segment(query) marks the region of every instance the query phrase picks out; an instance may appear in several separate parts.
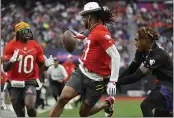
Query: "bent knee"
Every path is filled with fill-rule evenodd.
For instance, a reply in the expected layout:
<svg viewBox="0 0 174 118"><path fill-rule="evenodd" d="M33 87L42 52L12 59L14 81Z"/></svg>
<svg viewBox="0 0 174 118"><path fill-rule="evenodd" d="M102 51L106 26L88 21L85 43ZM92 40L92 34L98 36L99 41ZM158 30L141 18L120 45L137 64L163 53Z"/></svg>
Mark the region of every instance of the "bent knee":
<svg viewBox="0 0 174 118"><path fill-rule="evenodd" d="M79 113L80 117L85 117L89 116L89 111L91 110L92 106L87 105L89 104L83 103L80 108L80 109Z"/></svg>
<svg viewBox="0 0 174 118"><path fill-rule="evenodd" d="M152 106L150 102L146 101L143 101L140 105L141 109L151 108L151 106Z"/></svg>
<svg viewBox="0 0 174 118"><path fill-rule="evenodd" d="M72 97L66 94L62 94L59 98L58 100L59 104L65 104L69 102L72 98Z"/></svg>
<svg viewBox="0 0 174 118"><path fill-rule="evenodd" d="M35 109L35 105L31 105L27 104L25 105L27 110L30 109Z"/></svg>

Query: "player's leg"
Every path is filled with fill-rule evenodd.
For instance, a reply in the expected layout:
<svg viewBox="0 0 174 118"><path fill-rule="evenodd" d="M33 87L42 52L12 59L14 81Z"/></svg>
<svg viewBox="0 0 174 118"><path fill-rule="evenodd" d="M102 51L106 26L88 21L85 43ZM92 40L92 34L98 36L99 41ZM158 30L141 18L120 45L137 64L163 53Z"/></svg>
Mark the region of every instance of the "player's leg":
<svg viewBox="0 0 174 118"><path fill-rule="evenodd" d="M85 103L87 102L84 102L81 104L80 111L79 113L81 117L85 117L96 114L97 113L102 110L107 108L111 106L114 100L115 99L113 99L110 97L109 96L110 101L106 100L108 101L104 101L104 103L96 104L93 106L92 106L88 104Z"/></svg>
<svg viewBox="0 0 174 118"><path fill-rule="evenodd" d="M24 104L23 93L23 89L21 88L14 88L10 87L8 90L10 95L13 108L18 118L19 117L25 117L25 109Z"/></svg>
<svg viewBox="0 0 174 118"><path fill-rule="evenodd" d="M37 112L35 108L36 100L36 88L34 86L30 85L31 86L27 86L25 87L24 96L24 101L27 111L28 116L31 117L36 117L37 116Z"/></svg>
<svg viewBox="0 0 174 118"><path fill-rule="evenodd" d="M81 91L82 81L81 74L80 70L76 70L76 71L72 73L70 80L68 81L63 89L61 94L58 100L55 105L52 109L49 114L50 117L55 117L60 116L60 115L63 111L65 105L73 98L78 95L78 93L82 92Z"/></svg>
<svg viewBox="0 0 174 118"><path fill-rule="evenodd" d="M80 108L80 112L79 113L81 117L86 117L94 114L110 106L111 105L108 101L104 101L106 102L100 104L96 104L97 102L105 91L105 85L103 81L94 81L85 76L84 80L85 82L85 90L83 98L82 97L83 101L82 104Z"/></svg>
<svg viewBox="0 0 174 118"><path fill-rule="evenodd" d="M77 91L73 88L69 86L65 85L65 86L58 100L55 105L51 110L49 114L49 117L55 117L60 116L60 115L63 111L65 105L73 98L78 95Z"/></svg>
<svg viewBox="0 0 174 118"><path fill-rule="evenodd" d="M169 111L165 111L160 109L155 109L154 114L155 117L173 117L173 116Z"/></svg>
<svg viewBox="0 0 174 118"><path fill-rule="evenodd" d="M51 80L51 84L52 94L55 100L57 101L57 99L59 92L58 94L59 90L58 92L59 87L59 83L57 81Z"/></svg>
<svg viewBox="0 0 174 118"><path fill-rule="evenodd" d="M75 98L74 104L77 109L77 107L79 102L83 101L82 100L81 96L79 96L81 95L77 96L77 98Z"/></svg>
<svg viewBox="0 0 174 118"><path fill-rule="evenodd" d="M63 82L61 83L60 84L58 94L58 96L60 96L64 87L65 87L65 83Z"/></svg>
<svg viewBox="0 0 174 118"><path fill-rule="evenodd" d="M152 117L154 116L153 111L154 108L163 108L165 105L165 100L164 96L159 92L161 91L156 90L154 92L153 90L141 104L141 109L144 117Z"/></svg>
<svg viewBox="0 0 174 118"><path fill-rule="evenodd" d="M37 93L36 98L36 103L35 107L36 109L40 106L41 102L39 101L41 101L40 97L41 93L41 90L37 90L36 93Z"/></svg>

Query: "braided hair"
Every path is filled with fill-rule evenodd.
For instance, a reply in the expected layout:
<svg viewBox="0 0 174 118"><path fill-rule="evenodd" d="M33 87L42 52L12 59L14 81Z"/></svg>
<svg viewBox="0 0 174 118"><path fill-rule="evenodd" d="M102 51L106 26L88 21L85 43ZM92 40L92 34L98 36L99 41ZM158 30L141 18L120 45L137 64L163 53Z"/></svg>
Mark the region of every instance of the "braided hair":
<svg viewBox="0 0 174 118"><path fill-rule="evenodd" d="M158 40L158 34L152 29L147 27L143 27L138 30L139 39L142 40L140 39L147 40L151 40L153 42L157 40Z"/></svg>

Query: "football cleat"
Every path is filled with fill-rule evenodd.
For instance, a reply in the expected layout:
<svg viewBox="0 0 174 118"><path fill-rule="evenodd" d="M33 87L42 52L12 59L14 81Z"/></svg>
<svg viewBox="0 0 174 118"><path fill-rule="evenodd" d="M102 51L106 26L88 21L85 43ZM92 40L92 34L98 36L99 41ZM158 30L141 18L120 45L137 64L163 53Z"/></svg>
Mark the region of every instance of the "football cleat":
<svg viewBox="0 0 174 118"><path fill-rule="evenodd" d="M107 97L105 101L110 104L110 106L104 109L105 113L105 117L111 117L113 114L114 110L114 106L115 98L113 97L108 97L108 99Z"/></svg>

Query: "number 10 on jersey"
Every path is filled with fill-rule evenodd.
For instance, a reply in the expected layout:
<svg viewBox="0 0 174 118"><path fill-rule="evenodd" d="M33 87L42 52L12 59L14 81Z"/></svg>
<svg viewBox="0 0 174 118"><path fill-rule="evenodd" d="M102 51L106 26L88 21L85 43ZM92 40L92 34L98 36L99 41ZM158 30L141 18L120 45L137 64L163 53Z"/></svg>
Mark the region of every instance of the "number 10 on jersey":
<svg viewBox="0 0 174 118"><path fill-rule="evenodd" d="M34 57L32 55L28 55L24 57L23 55L19 55L18 59L19 61L19 65L18 72L21 73L23 68L23 72L27 74L31 73L33 71L33 67L34 63L33 65L34 61ZM30 59L31 61L30 60L31 64L30 62L30 67L28 70L27 67L28 65L27 64Z"/></svg>

